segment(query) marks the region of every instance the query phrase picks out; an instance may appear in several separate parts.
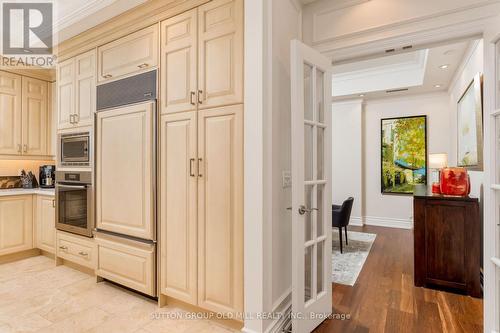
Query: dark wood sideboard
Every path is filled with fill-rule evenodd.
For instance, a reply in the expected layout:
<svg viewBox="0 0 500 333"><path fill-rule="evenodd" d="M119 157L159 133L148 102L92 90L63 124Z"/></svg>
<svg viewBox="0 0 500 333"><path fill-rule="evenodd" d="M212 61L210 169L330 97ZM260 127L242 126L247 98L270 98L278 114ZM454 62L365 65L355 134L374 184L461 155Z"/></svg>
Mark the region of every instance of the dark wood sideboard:
<svg viewBox="0 0 500 333"><path fill-rule="evenodd" d="M470 197L457 197L437 195L433 195L425 186L415 188L414 197L414 282L417 287L433 286L442 287L464 292L473 297L482 297L482 292L480 282L481 229L478 199Z"/></svg>

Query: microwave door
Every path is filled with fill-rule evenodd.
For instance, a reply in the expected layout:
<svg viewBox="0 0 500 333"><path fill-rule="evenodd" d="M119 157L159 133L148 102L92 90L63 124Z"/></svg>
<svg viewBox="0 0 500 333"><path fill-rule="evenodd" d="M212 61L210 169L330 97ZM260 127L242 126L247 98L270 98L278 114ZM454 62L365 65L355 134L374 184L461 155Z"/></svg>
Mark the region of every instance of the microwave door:
<svg viewBox="0 0 500 333"><path fill-rule="evenodd" d="M66 162L89 162L88 145L88 138L82 137L73 137L71 138L64 138L62 141L62 160Z"/></svg>

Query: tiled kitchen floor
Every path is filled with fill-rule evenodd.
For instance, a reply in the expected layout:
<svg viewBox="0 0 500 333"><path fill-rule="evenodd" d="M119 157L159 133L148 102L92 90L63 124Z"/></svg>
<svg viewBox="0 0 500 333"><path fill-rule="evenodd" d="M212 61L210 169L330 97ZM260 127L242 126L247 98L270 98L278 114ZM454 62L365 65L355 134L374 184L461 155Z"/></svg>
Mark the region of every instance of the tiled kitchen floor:
<svg viewBox="0 0 500 333"><path fill-rule="evenodd" d="M184 310L168 307L158 308L156 302L106 282L97 283L95 278L66 266L55 267L53 260L43 256L39 256L15 262L0 265L0 333L15 332L41 332L56 333L101 332L109 333L114 332L167 333L226 333L235 332L208 320L166 319L175 315L182 316Z"/></svg>

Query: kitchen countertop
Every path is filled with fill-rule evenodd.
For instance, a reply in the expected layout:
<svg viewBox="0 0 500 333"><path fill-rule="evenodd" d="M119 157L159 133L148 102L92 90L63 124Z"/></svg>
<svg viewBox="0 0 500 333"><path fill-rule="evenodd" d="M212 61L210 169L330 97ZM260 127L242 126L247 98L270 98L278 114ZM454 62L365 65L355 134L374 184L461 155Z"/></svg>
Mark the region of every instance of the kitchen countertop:
<svg viewBox="0 0 500 333"><path fill-rule="evenodd" d="M32 189L17 188L13 189L0 189L0 197L4 196L25 195L31 195L35 194L38 195L55 196L55 189L52 188L50 189L34 188Z"/></svg>

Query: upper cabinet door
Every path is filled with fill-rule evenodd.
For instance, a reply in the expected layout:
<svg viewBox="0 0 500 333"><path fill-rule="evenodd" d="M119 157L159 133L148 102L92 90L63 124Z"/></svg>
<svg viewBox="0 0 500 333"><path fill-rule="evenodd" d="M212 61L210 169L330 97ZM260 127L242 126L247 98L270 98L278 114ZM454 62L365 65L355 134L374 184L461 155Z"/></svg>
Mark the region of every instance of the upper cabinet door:
<svg viewBox="0 0 500 333"><path fill-rule="evenodd" d="M48 114L47 110L48 104L48 83L45 81L24 77L22 79L22 118L23 154L34 155L47 155L47 138Z"/></svg>
<svg viewBox="0 0 500 333"><path fill-rule="evenodd" d="M174 17L161 23L161 113L171 113L196 109L197 77L197 10L195 9Z"/></svg>
<svg viewBox="0 0 500 333"><path fill-rule="evenodd" d="M198 115L198 151L199 159L198 184L198 270L199 274L198 305L206 309L217 312L239 312L243 310L243 155L243 105L231 106L201 111Z"/></svg>
<svg viewBox="0 0 500 333"><path fill-rule="evenodd" d="M97 113L96 186L96 224L99 229L144 239L152 240L155 234L154 225L153 200L154 172L154 149L153 145L154 125L154 114L153 103L145 103Z"/></svg>
<svg viewBox="0 0 500 333"><path fill-rule="evenodd" d="M72 126L73 118L75 111L75 89L74 85L75 71L75 64L74 57L59 64L57 70L57 84L58 88L57 95L57 127L59 130L73 127Z"/></svg>
<svg viewBox="0 0 500 333"><path fill-rule="evenodd" d="M92 50L75 58L75 66L76 74L75 81L76 87L75 104L76 108L75 112L76 116L75 123L79 126L88 126L92 124L93 116L95 108L95 93L96 89L95 87L96 65L96 51Z"/></svg>
<svg viewBox="0 0 500 333"><path fill-rule="evenodd" d="M159 200L161 231L161 292L167 295L191 304L197 304L197 182L198 176L196 171L197 159L197 136L196 111L175 114L163 115L161 119L160 168L160 202Z"/></svg>
<svg viewBox="0 0 500 333"><path fill-rule="evenodd" d="M158 28L156 24L152 26L144 29L112 42L98 48L98 81L103 82L146 71L158 66Z"/></svg>
<svg viewBox="0 0 500 333"><path fill-rule="evenodd" d="M21 154L22 150L21 140L22 142L21 129L22 131L21 118L22 102L21 95L22 83L21 76L6 72L0 71L0 154L5 154L16 155Z"/></svg>
<svg viewBox="0 0 500 333"><path fill-rule="evenodd" d="M214 0L198 8L199 22L199 100L201 109L224 105L242 103L243 99L243 0Z"/></svg>

